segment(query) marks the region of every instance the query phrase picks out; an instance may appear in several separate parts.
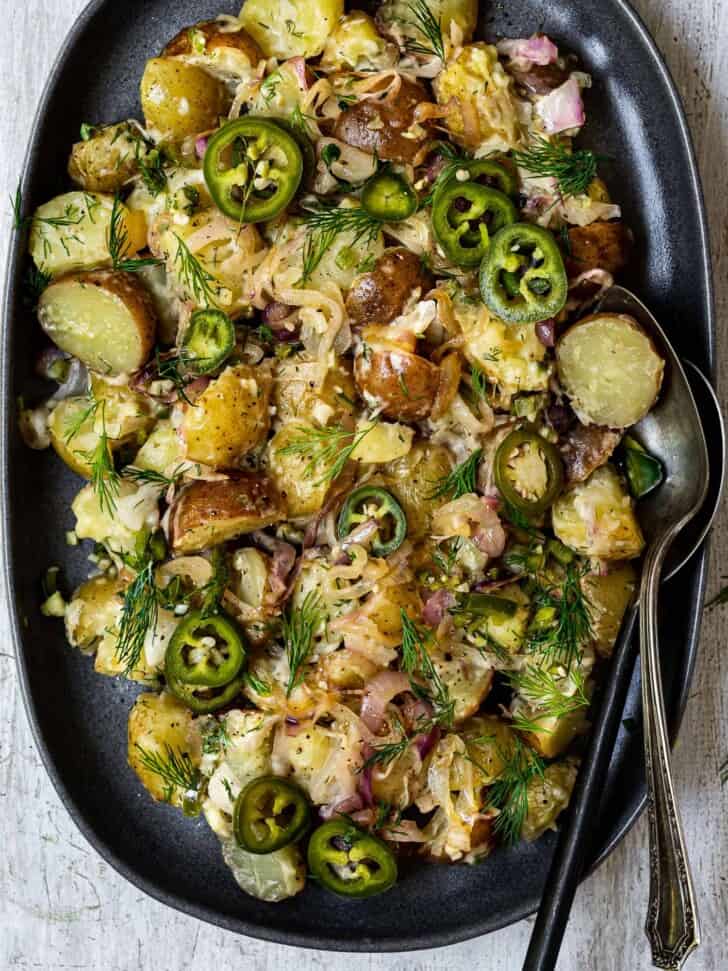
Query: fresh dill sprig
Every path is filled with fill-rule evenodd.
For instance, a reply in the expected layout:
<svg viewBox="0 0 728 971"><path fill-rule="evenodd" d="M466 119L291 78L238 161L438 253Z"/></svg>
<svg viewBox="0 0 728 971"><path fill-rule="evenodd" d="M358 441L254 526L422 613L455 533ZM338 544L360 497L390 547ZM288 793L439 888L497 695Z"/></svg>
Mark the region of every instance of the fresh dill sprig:
<svg viewBox="0 0 728 971"><path fill-rule="evenodd" d="M229 572L223 551L218 547L212 553L211 562L213 571L212 576L199 591L202 599L201 606L202 616L206 617L214 613L218 612L220 603L229 580Z"/></svg>
<svg viewBox="0 0 728 971"><path fill-rule="evenodd" d="M435 489L427 496L429 500L446 497L453 501L465 495L476 491L478 467L482 456L482 447L472 453L467 460L457 466L449 473L434 483Z"/></svg>
<svg viewBox="0 0 728 971"><path fill-rule="evenodd" d="M268 696L273 692L270 684L249 670L246 670L243 675L244 683L256 694L260 696Z"/></svg>
<svg viewBox="0 0 728 971"><path fill-rule="evenodd" d="M362 207L338 207L320 206L304 213L305 237L303 252L303 271L300 283L307 282L337 237L344 232L354 234L349 246L354 247L362 240L366 246L373 244L378 237L382 226L381 222L373 218Z"/></svg>
<svg viewBox="0 0 728 971"><path fill-rule="evenodd" d="M140 176L145 187L151 195L155 196L167 188L167 176L163 167L165 159L163 152L148 141L140 134L131 134L135 141L135 156Z"/></svg>
<svg viewBox="0 0 728 971"><path fill-rule="evenodd" d="M111 214L107 243L114 270L134 273L145 267L159 265L162 261L153 257L141 258L128 256L131 248L124 217L123 204L118 193L114 197Z"/></svg>
<svg viewBox="0 0 728 971"><path fill-rule="evenodd" d="M543 779L545 762L516 736L512 754L499 750L499 755L504 764L500 774L488 791L488 806L499 811L492 829L510 846L520 839L522 829L528 815L528 786L534 779Z"/></svg>
<svg viewBox="0 0 728 971"><path fill-rule="evenodd" d="M585 690L585 677L576 667L567 678L573 684L573 693L568 693L566 679L543 667L530 667L520 671L511 672L508 676L508 681L511 688L516 691L534 713L534 720L528 719L522 712L516 711L512 723L514 728L523 731L545 731L540 720L550 718L561 719L589 705L589 699Z"/></svg>
<svg viewBox="0 0 728 971"><path fill-rule="evenodd" d="M449 545L446 557L442 550L438 547L432 555L432 560L442 571L446 576L450 576L456 561L459 552L462 546L462 537L454 537L447 541Z"/></svg>
<svg viewBox="0 0 728 971"><path fill-rule="evenodd" d="M303 679L302 667L311 653L314 634L322 619L322 603L315 590L308 593L299 607L291 607L283 618L283 637L290 671L287 689L288 696Z"/></svg>
<svg viewBox="0 0 728 971"><path fill-rule="evenodd" d="M426 731L434 724L440 724L448 727L452 726L454 714L454 703L429 654L428 645L433 639L432 633L417 626L401 607L400 612L402 628L402 668L409 675L412 688L415 694L430 701L434 709L432 723L419 728L420 731ZM412 679L418 672L429 684L426 691Z"/></svg>
<svg viewBox="0 0 728 971"><path fill-rule="evenodd" d="M156 628L158 613L158 595L154 572L155 565L153 559L149 557L125 591L119 626L119 633L115 651L116 658L124 667L124 673L127 677L135 670L141 656L148 631Z"/></svg>
<svg viewBox="0 0 728 971"><path fill-rule="evenodd" d="M550 142L539 136L530 148L523 151L514 151L512 157L517 165L525 169L534 176L556 178L562 196L575 196L584 194L597 174L598 163L603 157L597 155L590 150L580 149L570 152L559 142Z"/></svg>
<svg viewBox="0 0 728 971"><path fill-rule="evenodd" d="M164 754L160 751L152 751L145 748L137 742L135 746L139 754L139 759L142 765L149 771L157 775L170 787L180 789L183 793L196 791L199 785L200 779L200 772L193 764L189 754L166 744Z"/></svg>
<svg viewBox="0 0 728 971"><path fill-rule="evenodd" d="M406 751L411 743L405 732L401 723L397 718L397 723L400 734L400 738L396 741L384 743L374 747L372 753L365 761L362 767L364 769L376 766L384 768L397 759Z"/></svg>
<svg viewBox="0 0 728 971"><path fill-rule="evenodd" d="M343 471L351 455L356 448L378 422L374 421L357 432L348 430L339 424L319 429L308 429L298 437L291 439L288 445L278 450L280 455L300 455L308 461L303 471L303 475L308 478L321 471L320 477L316 483L333 482Z"/></svg>
<svg viewBox="0 0 728 971"><path fill-rule="evenodd" d="M591 606L582 588L581 580L585 573L585 568L572 563L566 566L563 580L546 586L539 584L532 598L536 611L528 635L526 648L562 665L569 673L573 663L582 655L582 646L593 637Z"/></svg>
<svg viewBox="0 0 728 971"><path fill-rule="evenodd" d="M194 404L186 394L186 387L195 379L185 372L186 358L183 350L178 354L171 357L163 358L161 350L158 346L155 350L155 363L159 379L165 381L171 381L181 400L190 405Z"/></svg>
<svg viewBox="0 0 728 971"><path fill-rule="evenodd" d="M413 0L407 5L412 17L404 22L409 26L415 27L423 40L407 39L405 43L405 48L408 53L438 57L441 61L445 62L445 51L441 25L432 12L425 0Z"/></svg>
<svg viewBox="0 0 728 971"><path fill-rule="evenodd" d="M115 514L120 485L120 478L115 468L106 427L105 414L106 400L96 399L90 391L89 405L68 422L65 429L65 442L69 445L79 433L86 422L92 419L101 423L96 446L91 450L77 453L89 464L91 470L90 482L97 497L100 509L111 517Z"/></svg>
<svg viewBox="0 0 728 971"><path fill-rule="evenodd" d="M188 293L198 304L209 306L214 300L215 293L212 286L216 283L215 279L192 253L180 236L175 233L174 235L177 242L177 248L174 258L174 264L178 269L180 280Z"/></svg>
<svg viewBox="0 0 728 971"><path fill-rule="evenodd" d="M471 365L471 386L474 393L478 398L488 399L488 384L484 372L476 365Z"/></svg>
<svg viewBox="0 0 728 971"><path fill-rule="evenodd" d="M138 483L156 485L165 488L165 489L177 484L184 474L186 468L182 463L175 468L170 477L155 470L147 469L143 469L130 465L125 467L122 472L122 476Z"/></svg>
<svg viewBox="0 0 728 971"><path fill-rule="evenodd" d="M19 231L24 228L28 220L22 216L22 210L23 204L21 183L19 182L14 195L10 196L10 200L12 211L14 228Z"/></svg>
<svg viewBox="0 0 728 971"><path fill-rule="evenodd" d="M202 754L217 754L221 751L224 751L231 741L225 722L213 719L208 723L201 725L202 745Z"/></svg>

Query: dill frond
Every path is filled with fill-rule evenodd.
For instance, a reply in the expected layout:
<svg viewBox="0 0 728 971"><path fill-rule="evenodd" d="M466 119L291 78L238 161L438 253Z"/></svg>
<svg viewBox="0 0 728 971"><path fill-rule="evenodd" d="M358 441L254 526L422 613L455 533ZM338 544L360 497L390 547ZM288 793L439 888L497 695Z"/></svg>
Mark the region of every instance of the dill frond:
<svg viewBox="0 0 728 971"><path fill-rule="evenodd" d="M303 218L306 230L303 251L303 271L300 283L307 282L337 237L344 232L354 234L350 246L355 246L361 241L368 245L373 244L378 237L382 227L381 222L373 218L362 207L329 207L321 206L304 213Z"/></svg>
<svg viewBox="0 0 728 971"><path fill-rule="evenodd" d="M513 727L522 731L545 731L540 720L548 718L561 719L589 705L589 699L586 693L584 676L578 669L574 669L569 676L574 689L572 693L567 693L566 679L545 668L531 667L520 671L511 672L508 677L509 685L516 691L532 710L535 716L533 720L528 719L522 712L516 712L513 721Z"/></svg>
<svg viewBox="0 0 728 971"><path fill-rule="evenodd" d="M533 779L543 779L545 762L516 736L512 755L499 750L499 754L504 764L502 771L488 791L488 807L499 810L492 829L508 844L512 845L520 839L521 832L528 815L528 788Z"/></svg>
<svg viewBox="0 0 728 971"><path fill-rule="evenodd" d="M166 488L176 484L184 474L185 466L181 464L168 476L154 470L137 468L131 465L124 468L122 472L122 477L130 479L135 482L143 484L151 484Z"/></svg>
<svg viewBox="0 0 728 971"><path fill-rule="evenodd" d="M106 400L95 399L89 391L89 405L67 424L65 430L65 442L69 445L79 433L84 424L92 418L100 420L101 430L94 450L78 452L91 467L90 481L98 500L100 509L111 517L115 514L120 485L120 478L115 468L106 428L105 415Z"/></svg>
<svg viewBox="0 0 728 971"><path fill-rule="evenodd" d="M402 628L402 668L410 677L410 681L413 692L419 696L427 699L432 705L434 710L432 723L418 727L419 731L428 731L435 723L451 728L454 715L454 703L429 654L428 643L434 639L431 632L419 628L409 617L402 607L400 613ZM426 691L412 679L418 672L429 684Z"/></svg>
<svg viewBox="0 0 728 971"><path fill-rule="evenodd" d="M231 741L225 722L212 719L210 722L201 724L202 746L202 754L215 754L225 750Z"/></svg>
<svg viewBox="0 0 728 971"><path fill-rule="evenodd" d="M563 666L569 673L573 664L581 655L583 645L593 638L591 606L581 586L581 580L585 573L585 568L572 563L567 565L562 582L546 586L538 585L532 599L535 609L534 621L528 634L527 649Z"/></svg>
<svg viewBox="0 0 728 971"><path fill-rule="evenodd" d="M421 36L423 40L408 39L405 44L405 48L408 53L438 57L441 61L445 62L445 51L442 31L440 23L435 17L425 0L412 0L407 6L412 17L405 20L406 24L415 28Z"/></svg>
<svg viewBox="0 0 728 971"><path fill-rule="evenodd" d="M185 243L178 234L173 233L178 245L174 258L174 264L178 271L180 279L189 296L193 298L199 305L208 306L213 303L215 294L213 286L216 282L214 277L208 272L191 252Z"/></svg>
<svg viewBox="0 0 728 971"><path fill-rule="evenodd" d="M476 491L478 466L482 455L482 447L470 455L468 459L454 468L451 472L434 483L435 489L426 497L431 500L446 497L452 501L465 495Z"/></svg>
<svg viewBox="0 0 728 971"><path fill-rule="evenodd" d="M139 571L134 579L125 591L119 627L119 634L115 651L116 658L124 667L124 673L127 677L134 671L141 657L147 632L156 628L158 613L158 594L154 573L154 562L150 557Z"/></svg>
<svg viewBox="0 0 728 971"><path fill-rule="evenodd" d="M114 270L133 273L138 271L145 267L159 265L162 261L154 257L138 258L129 256L130 244L120 197L118 193L114 196L111 214L107 243Z"/></svg>
<svg viewBox="0 0 728 971"><path fill-rule="evenodd" d="M214 613L218 612L220 603L229 580L229 573L224 554L220 548L216 548L212 554L211 561L213 569L213 574L211 578L199 591L202 599L201 607L202 615L206 617Z"/></svg>
<svg viewBox="0 0 728 971"><path fill-rule="evenodd" d="M323 469L324 470L316 483L332 482L341 474L354 450L372 429L376 426L377 422L373 421L358 432L348 430L339 425L330 426L321 429L309 428L297 438L293 438L288 445L278 450L280 455L300 455L308 461L303 471L303 475L308 478Z"/></svg>
<svg viewBox="0 0 728 971"><path fill-rule="evenodd" d="M384 743L373 748L373 752L365 761L362 768L366 769L371 767L378 766L384 768L403 755L411 743L411 741L405 733L402 725L398 720L398 726L400 733L400 738L396 741Z"/></svg>
<svg viewBox="0 0 728 971"><path fill-rule="evenodd" d="M139 754L139 759L142 765L149 771L159 776L168 786L179 789L183 792L191 792L197 790L200 780L200 774L193 764L188 753L165 744L165 753L148 750L137 742L135 746Z"/></svg>
<svg viewBox="0 0 728 971"><path fill-rule="evenodd" d="M52 281L52 275L46 271L41 267L37 267L33 264L27 270L23 279L24 301L30 308L35 308L42 293Z"/></svg>
<svg viewBox="0 0 728 971"><path fill-rule="evenodd" d="M307 594L299 608L291 607L283 618L283 636L290 672L286 695L290 695L293 690L303 679L302 667L311 653L314 634L322 619L322 603L317 593L312 590Z"/></svg>
<svg viewBox="0 0 728 971"><path fill-rule="evenodd" d="M512 156L515 163L537 177L549 177L556 178L562 196L575 196L584 194L597 174L598 163L604 157L595 155L591 150L581 149L570 152L559 142L550 142L539 136L530 148L523 151L513 151Z"/></svg>

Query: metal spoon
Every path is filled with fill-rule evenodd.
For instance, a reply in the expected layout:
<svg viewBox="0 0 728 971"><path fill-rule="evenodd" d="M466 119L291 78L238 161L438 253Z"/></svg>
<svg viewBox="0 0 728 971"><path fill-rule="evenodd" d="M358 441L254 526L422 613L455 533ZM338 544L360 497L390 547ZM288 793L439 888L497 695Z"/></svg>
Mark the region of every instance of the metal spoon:
<svg viewBox="0 0 728 971"><path fill-rule="evenodd" d="M631 314L639 321L666 358L666 372L660 399L653 411L635 428L641 442L664 463L667 478L658 491L640 503L640 519L648 541L640 592L640 638L650 846L650 898L646 928L656 966L677 970L700 941L694 893L670 775L669 748L661 686L657 634L657 595L662 567L671 544L703 506L709 489L709 459L702 422L682 365L659 324L639 299L622 287L612 287L600 302L598 310ZM524 971L546 971L554 968L578 882L588 856L601 792L619 726L633 661L631 638L637 607L629 610L612 662L612 668L573 795L568 818L558 844L524 964ZM713 507L706 507L687 547L682 541L668 562L671 577L702 543L718 509L723 480L724 436L722 416L714 395L706 399L715 412L710 416L717 430L720 455L710 490Z"/></svg>

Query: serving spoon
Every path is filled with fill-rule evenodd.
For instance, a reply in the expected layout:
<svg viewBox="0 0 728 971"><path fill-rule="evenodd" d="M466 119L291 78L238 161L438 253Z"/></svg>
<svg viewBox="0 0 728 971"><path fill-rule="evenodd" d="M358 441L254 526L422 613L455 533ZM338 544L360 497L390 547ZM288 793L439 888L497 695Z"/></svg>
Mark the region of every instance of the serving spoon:
<svg viewBox="0 0 728 971"><path fill-rule="evenodd" d="M709 393L706 399L720 444L719 462L710 481L708 452L702 420L681 362L658 322L640 300L623 287L613 286L600 301L597 311L632 314L665 357L666 369L660 398L654 409L635 428L641 443L664 464L666 477L660 488L640 502L640 518L648 543L641 576L639 603L628 610L572 799L569 815L559 840L522 971L550 971L554 969L577 886L593 842L595 820L624 705L634 655L631 636L640 606L640 644L649 838L650 895L645 929L650 942L654 966L677 971L700 942L695 896L670 772L670 753L659 665L657 610L660 579L667 559L666 579L674 575L701 545L719 508L724 472L725 435L720 407L706 379L695 369ZM698 529L685 530L705 505ZM680 534L683 540L671 546Z"/></svg>

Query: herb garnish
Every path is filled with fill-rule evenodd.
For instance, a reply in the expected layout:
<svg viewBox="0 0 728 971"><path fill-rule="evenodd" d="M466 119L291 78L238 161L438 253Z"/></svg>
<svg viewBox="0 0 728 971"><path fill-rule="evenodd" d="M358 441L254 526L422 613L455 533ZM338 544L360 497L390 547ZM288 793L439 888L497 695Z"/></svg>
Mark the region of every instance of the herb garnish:
<svg viewBox="0 0 728 971"><path fill-rule="evenodd" d="M400 738L396 741L384 743L374 747L372 753L365 761L363 765L364 769L379 765L383 768L400 757L408 748L411 741L407 736L399 719L396 719L398 728L400 733Z"/></svg>
<svg viewBox="0 0 728 971"><path fill-rule="evenodd" d="M147 484L156 485L166 489L173 485L177 484L184 474L186 469L185 465L181 463L174 470L171 476L168 476L155 470L138 468L132 465L126 466L122 471L122 477L130 479L135 482L142 484Z"/></svg>
<svg viewBox="0 0 728 971"><path fill-rule="evenodd" d="M581 580L587 569L572 563L566 566L563 580L559 583L552 583L546 586L538 581L532 601L536 609L534 620L528 633L527 648L563 665L568 673L574 661L581 657L581 646L593 637L591 606L582 589Z"/></svg>
<svg viewBox="0 0 728 971"><path fill-rule="evenodd" d="M131 248L124 217L123 204L118 193L114 197L111 214L108 237L108 248L114 270L132 273L137 272L145 267L159 265L162 261L157 258L151 257L141 258L128 256Z"/></svg>
<svg viewBox="0 0 728 971"><path fill-rule="evenodd" d="M500 835L508 845L512 845L520 839L521 832L528 815L528 786L534 779L543 779L545 762L515 735L512 755L504 752L498 746L498 753L504 764L502 771L488 791L488 806L500 811L493 825L494 832Z"/></svg>
<svg viewBox="0 0 728 971"><path fill-rule="evenodd" d="M570 152L559 142L550 142L539 136L531 147L523 151L513 151L512 156L515 163L537 177L551 177L556 179L562 196L577 196L585 193L597 174L597 166L604 156L599 156L587 149L581 149Z"/></svg>
<svg viewBox="0 0 728 971"><path fill-rule="evenodd" d="M97 498L101 511L106 513L109 517L113 517L116 511L116 501L119 494L120 478L115 468L106 427L105 414L106 400L94 398L92 390L89 394L90 404L67 424L65 431L65 442L69 445L79 433L86 422L93 419L95 425L98 420L101 429L98 433L98 442L92 450L76 452L89 464L91 470L90 482Z"/></svg>
<svg viewBox="0 0 728 971"><path fill-rule="evenodd" d="M299 607L291 607L283 618L283 636L290 671L287 689L287 696L303 681L302 667L310 655L313 645L313 636L322 619L322 603L316 591L309 591Z"/></svg>
<svg viewBox="0 0 728 971"><path fill-rule="evenodd" d="M343 471L352 453L369 432L376 426L377 422L373 422L356 432L346 429L339 424L319 429L308 429L298 437L291 440L289 444L277 451L282 455L299 455L307 459L307 464L303 471L303 475L308 478L323 469L320 477L316 483L333 482Z"/></svg>
<svg viewBox="0 0 728 971"><path fill-rule="evenodd" d="M585 691L585 678L578 669L574 669L569 676L574 688L573 693L567 694L565 688L565 680L546 668L538 667L530 667L521 671L511 672L508 677L509 684L523 699L536 714L536 719L530 720L522 713L517 711L512 722L513 727L521 731L546 731L540 721L548 718L561 719L589 705L589 699Z"/></svg>
<svg viewBox="0 0 728 971"><path fill-rule="evenodd" d="M445 62L445 52L441 26L429 7L425 0L412 0L407 6L413 18L402 21L407 25L414 27L422 37L422 41L408 38L405 43L406 52L427 56L435 56Z"/></svg>
<svg viewBox="0 0 728 971"><path fill-rule="evenodd" d="M426 698L434 707L432 723L452 727L454 714L454 703L429 654L428 646L434 639L431 632L417 626L401 607L400 612L402 628L402 668L410 677L410 682L413 692L420 697ZM418 673L430 683L427 689L423 689L412 677ZM429 730L430 725L423 728L418 726L420 731Z"/></svg>
<svg viewBox="0 0 728 971"><path fill-rule="evenodd" d="M116 659L124 665L124 673L127 677L135 670L141 656L148 631L155 631L157 622L159 602L154 572L155 562L153 558L149 557L125 591L119 627L119 634L115 651Z"/></svg>
<svg viewBox="0 0 728 971"><path fill-rule="evenodd" d="M320 206L302 214L306 232L303 250L303 271L300 283L307 282L337 237L343 233L350 233L354 235L349 245L354 248L360 241L367 245L372 245L378 237L382 227L381 222L373 218L362 207L338 207Z"/></svg>
<svg viewBox="0 0 728 971"><path fill-rule="evenodd" d="M200 773L194 766L188 753L165 744L165 755L160 751L152 751L143 747L138 742L134 744L138 752L141 764L149 771L159 776L166 784L169 790L165 797L169 802L176 787L184 793L196 792L200 782Z"/></svg>
<svg viewBox="0 0 728 971"><path fill-rule="evenodd" d="M212 285L217 283L215 279L192 253L180 236L174 233L174 237L177 241L177 250L174 257L174 264L178 269L180 280L190 296L199 304L207 307L213 302L215 294Z"/></svg>
<svg viewBox="0 0 728 971"><path fill-rule="evenodd" d="M482 456L482 447L472 453L467 460L455 467L452 471L435 482L435 489L426 497L431 500L445 497L454 500L476 491L478 467Z"/></svg>
<svg viewBox="0 0 728 971"><path fill-rule="evenodd" d="M46 271L41 267L37 267L33 264L27 270L23 279L24 301L26 305L32 308L36 306L41 295L52 281L52 275Z"/></svg>

